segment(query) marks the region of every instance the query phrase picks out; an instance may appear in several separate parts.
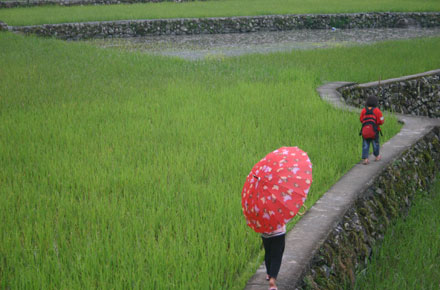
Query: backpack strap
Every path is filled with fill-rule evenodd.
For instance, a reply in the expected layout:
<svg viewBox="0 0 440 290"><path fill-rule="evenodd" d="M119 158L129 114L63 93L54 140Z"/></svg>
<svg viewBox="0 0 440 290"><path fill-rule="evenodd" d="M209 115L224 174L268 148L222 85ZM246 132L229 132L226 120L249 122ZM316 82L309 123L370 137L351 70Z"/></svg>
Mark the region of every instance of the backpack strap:
<svg viewBox="0 0 440 290"><path fill-rule="evenodd" d="M366 112L362 121L363 125L367 123L368 122L374 122L374 124L376 124L377 118L373 111L374 111L375 107L372 107L370 110L367 106L366 108Z"/></svg>

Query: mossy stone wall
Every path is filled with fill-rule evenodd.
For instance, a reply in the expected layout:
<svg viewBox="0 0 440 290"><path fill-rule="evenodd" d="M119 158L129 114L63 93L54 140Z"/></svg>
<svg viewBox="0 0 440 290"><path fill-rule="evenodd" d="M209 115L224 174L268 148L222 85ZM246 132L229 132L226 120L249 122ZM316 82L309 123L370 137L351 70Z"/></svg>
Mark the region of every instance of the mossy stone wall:
<svg viewBox="0 0 440 290"><path fill-rule="evenodd" d="M5 31L9 30L8 29L7 25L3 22L1 20L0 22L0 31L3 31L1 30Z"/></svg>
<svg viewBox="0 0 440 290"><path fill-rule="evenodd" d="M365 268L372 252L372 248L383 239L386 230L392 220L406 215L415 196L428 188L440 170L440 127L434 127L411 147L400 155L380 173L360 195L353 206L346 213L342 219L334 228L310 263L310 267L298 288L303 289L349 289L353 287L356 279L356 274ZM367 98L372 95L377 96L380 108L406 114L431 117L440 117L440 71L436 70L422 74L386 81L381 84L377 82L368 84L343 86L338 91L347 104L357 107L363 107Z"/></svg>
<svg viewBox="0 0 440 290"><path fill-rule="evenodd" d="M310 269L303 280L301 285L297 285L299 289L348 289L353 287L356 277L356 273L365 268L374 246L383 239L384 233L393 218L404 216L407 212L414 196L425 190L431 184L440 168L440 128L437 126L391 164L384 171L374 182L370 187L366 188L355 204L346 214L343 219L334 229L312 261Z"/></svg>
<svg viewBox="0 0 440 290"><path fill-rule="evenodd" d="M363 13L341 14L317 14L283 15L251 16L215 18L193 18L171 19L143 20L113 21L33 25L35 26L11 26L9 30L30 34L35 34L41 36L55 37L68 40L75 40L97 38L134 37L156 35L179 35L202 34L241 33L264 31L278 31L300 29L329 29L333 27L345 29L358 28L390 28L416 26L425 27L440 27L440 12L428 12L390 13Z"/></svg>
<svg viewBox="0 0 440 290"><path fill-rule="evenodd" d="M366 99L370 96L377 96L380 108L385 110L403 114L436 118L440 118L440 70L433 74L379 85L362 87L358 85L354 85L342 88L340 92L346 103L353 106L358 107L364 106Z"/></svg>

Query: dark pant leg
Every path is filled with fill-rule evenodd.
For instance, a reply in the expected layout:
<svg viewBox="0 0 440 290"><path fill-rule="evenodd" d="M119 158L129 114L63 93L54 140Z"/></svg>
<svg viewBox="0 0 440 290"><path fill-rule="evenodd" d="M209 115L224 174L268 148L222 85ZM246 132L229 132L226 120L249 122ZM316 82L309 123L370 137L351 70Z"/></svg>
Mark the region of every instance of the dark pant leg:
<svg viewBox="0 0 440 290"><path fill-rule="evenodd" d="M269 275L270 264L271 260L270 258L271 254L271 240L270 238L266 238L262 237L264 249L265 250L265 254L264 258L266 269L267 274Z"/></svg>
<svg viewBox="0 0 440 290"><path fill-rule="evenodd" d="M363 137L362 148L362 159L367 159L369 154L370 143L372 139L364 139Z"/></svg>
<svg viewBox="0 0 440 290"><path fill-rule="evenodd" d="M263 242L265 249L265 261L267 273L270 277L277 278L278 273L280 269L285 246L285 234L270 238L263 238Z"/></svg>
<svg viewBox="0 0 440 290"><path fill-rule="evenodd" d="M373 153L375 157L376 155L376 157L380 154L380 150L379 135L379 131L376 135L376 138L372 141Z"/></svg>

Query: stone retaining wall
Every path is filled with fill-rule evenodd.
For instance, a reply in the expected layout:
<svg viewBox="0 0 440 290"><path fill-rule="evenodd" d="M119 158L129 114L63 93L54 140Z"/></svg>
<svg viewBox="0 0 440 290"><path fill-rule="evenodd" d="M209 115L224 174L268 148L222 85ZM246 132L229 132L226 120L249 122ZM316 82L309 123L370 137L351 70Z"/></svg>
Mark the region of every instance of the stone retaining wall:
<svg viewBox="0 0 440 290"><path fill-rule="evenodd" d="M262 31L277 31L299 29L331 29L332 27L344 29L353 28L390 28L414 26L427 27L440 27L440 12L410 13L365 13L343 14L328 14L280 15L220 18L196 18L174 19L115 21L76 23L50 24L30 26L13 26L8 28L13 31L42 36L56 37L61 39L72 40L98 38L131 37L158 35L212 34L225 33L238 33Z"/></svg>
<svg viewBox="0 0 440 290"><path fill-rule="evenodd" d="M440 70L436 70L427 75L422 75L407 79L397 81L385 82L380 85L375 84L355 85L345 87L339 90L346 103L356 107L360 107L364 106L366 98L370 96L377 96L380 108L385 110L403 114L440 118Z"/></svg>
<svg viewBox="0 0 440 290"><path fill-rule="evenodd" d="M439 122L435 122L436 126L431 129L411 147L400 154L388 165L361 191L353 206L346 211L342 219L338 221L312 258L302 280L296 285L297 289L348 289L353 288L356 276L367 264L374 246L383 239L384 234L391 220L395 218L405 216L410 208L413 197L423 191L427 190L440 170L440 131ZM397 111L401 113L434 117L440 117L440 70L436 70L397 79L387 80L381 83L377 82L359 85L355 84L341 86L338 90L341 96L348 104L358 107L362 107L367 97L371 95L379 96L380 108Z"/></svg>
<svg viewBox="0 0 440 290"><path fill-rule="evenodd" d="M301 289L335 289L352 288L357 272L363 269L367 263L374 246L377 242L382 240L386 229L393 218L405 215L410 207L413 197L426 189L433 180L440 169L440 128L437 126L391 164L385 170L362 194L353 207L346 214L341 222L339 222L313 259L311 267L301 284L296 286Z"/></svg>
<svg viewBox="0 0 440 290"><path fill-rule="evenodd" d="M4 22L0 21L0 31L4 30L4 31L8 30L8 27Z"/></svg>

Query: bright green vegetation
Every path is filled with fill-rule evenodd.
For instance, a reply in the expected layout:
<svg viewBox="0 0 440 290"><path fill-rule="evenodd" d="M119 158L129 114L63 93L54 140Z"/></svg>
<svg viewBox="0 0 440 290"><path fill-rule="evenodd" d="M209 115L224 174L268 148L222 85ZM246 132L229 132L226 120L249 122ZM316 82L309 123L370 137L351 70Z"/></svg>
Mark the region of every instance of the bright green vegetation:
<svg viewBox="0 0 440 290"><path fill-rule="evenodd" d="M440 180L439 178L430 193L423 193L416 197L414 201L408 217L399 221L388 230L385 236L382 246L376 250L370 263L367 269L359 278L356 285L356 289L439 289L440 284Z"/></svg>
<svg viewBox="0 0 440 290"><path fill-rule="evenodd" d="M57 23L133 19L183 18L215 17L282 14L327 13L372 12L397 11L401 12L436 11L440 11L440 1L436 0L311 0L280 0L276 1L260 0L225 0L221 1L200 1L180 3L169 2L126 5L92 6L77 6L67 7L51 6L24 8L4 9L0 10L0 19L10 25L25 25Z"/></svg>
<svg viewBox="0 0 440 290"><path fill-rule="evenodd" d="M2 32L0 36L0 236L0 288L74 289L83 288L227 289L243 287L260 262L261 240L246 224L241 209L241 189L249 171L264 155L281 146L298 146L308 152L314 165L314 181L307 203L309 207L354 164L360 161L361 143L358 133L360 126L357 114L336 110L319 98L315 88L324 82L340 80L362 82L401 76L438 68L440 64L440 38L382 43L369 46L247 56L194 62L109 49L101 49L88 44L28 37ZM399 132L400 126L392 116L387 116L383 141Z"/></svg>

